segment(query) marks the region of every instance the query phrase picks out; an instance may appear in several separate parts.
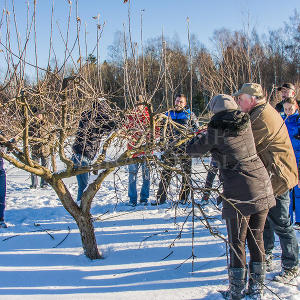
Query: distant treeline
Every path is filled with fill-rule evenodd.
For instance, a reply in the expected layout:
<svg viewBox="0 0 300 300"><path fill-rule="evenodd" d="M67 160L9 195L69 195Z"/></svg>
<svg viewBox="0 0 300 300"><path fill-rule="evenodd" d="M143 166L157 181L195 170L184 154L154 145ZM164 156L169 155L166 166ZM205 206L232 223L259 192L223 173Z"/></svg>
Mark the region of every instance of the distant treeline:
<svg viewBox="0 0 300 300"><path fill-rule="evenodd" d="M147 41L142 50L139 44L139 53L136 46L126 42L126 50L122 32L116 34L114 44L108 48L110 59L105 61L101 66L102 87L106 93L114 95L121 103L126 91L124 91L124 71L135 69L136 75L134 80L139 79L139 84L133 82L129 84L145 87L146 92L150 95L155 91L153 102L157 107L165 96L171 103L173 94L180 93L186 93L188 98L193 100L193 108L199 112L203 111L209 98L218 93L227 93L231 94L235 91L245 82L260 82L269 96L273 88L285 82L292 82L299 87L300 81L300 17L296 10L283 28L271 31L261 38L253 28L251 32L239 31L232 32L226 29L222 29L215 32L212 38L213 47L209 49L200 43L195 35L191 35L189 46L183 45L175 39L171 40L158 37ZM91 54L88 60L89 64L97 64L95 57ZM276 91L272 91L271 100L276 102ZM128 53L126 63L124 59L124 50ZM128 80L133 80L130 76Z"/></svg>
<svg viewBox="0 0 300 300"><path fill-rule="evenodd" d="M108 48L108 59L99 65L95 53L91 53L85 60L80 69L70 66L68 68L68 76L82 74L97 93L109 96L119 107L124 107L139 94L143 94L151 98L155 109L163 109L172 104L175 94L180 93L186 94L189 102L195 112L199 113L203 112L210 98L217 93L224 93L233 94L244 82L257 82L262 84L271 102L275 103L278 99L275 88L284 82L292 82L300 89L300 14L295 10L294 14L282 28L270 31L267 35L260 37L254 28L250 30L232 31L225 29L215 31L211 39L213 45L209 48L199 42L197 35L191 35L188 43L184 45L175 38L171 39L160 36L146 41L143 45L131 41L128 35L119 32L115 33L114 43ZM53 67L48 70L55 73L60 67Z"/></svg>

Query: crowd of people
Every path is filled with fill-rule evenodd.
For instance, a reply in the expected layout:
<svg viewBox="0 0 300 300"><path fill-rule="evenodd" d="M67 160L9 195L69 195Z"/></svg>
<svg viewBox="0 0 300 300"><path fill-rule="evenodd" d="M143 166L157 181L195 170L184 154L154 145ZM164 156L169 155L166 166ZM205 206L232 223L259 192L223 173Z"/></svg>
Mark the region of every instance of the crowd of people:
<svg viewBox="0 0 300 300"><path fill-rule="evenodd" d="M209 122L206 131L199 131L199 125L196 116L187 107L187 100L184 94L177 95L174 100L174 107L165 113L165 117L171 121L168 128L168 139L166 149L173 148L172 153L162 154L161 161L164 166L160 173L161 177L153 206L166 203L168 196L168 189L176 165L178 165L182 175L181 189L179 193L178 202L185 204L188 200L192 185L191 179L192 157L198 157L210 152L212 157L211 168L207 178L202 201L208 201L215 174L219 172L224 191L218 197L218 202L222 202L222 216L226 221L230 251L230 262L228 267L229 281L229 289L222 294L228 299L243 299L246 295L250 299L259 299L263 296L265 273L273 269L272 258L275 240L274 233L278 235L282 251L281 261L282 271L274 280L288 282L298 276L299 271L298 264L299 248L293 224L295 211L296 224L299 224L299 208L298 167L300 148L299 115L294 84L287 83L278 88L282 95L282 101L274 109L267 101L260 84L246 83L233 96L220 94L211 99L209 107L213 116ZM132 150L138 143L143 145L142 134L150 125L149 111L140 98L132 114L128 116L125 127L128 132L128 149ZM129 205L134 206L138 204L137 181L138 171L141 167L143 179L139 202L144 205L148 203L150 184L150 175L148 162L139 163L128 165L129 175L128 189ZM183 136L188 133L194 132L195 138L174 148L172 144ZM250 260L247 265L245 248L246 242L250 253ZM145 152L133 153L134 157L142 156ZM110 127L108 132L114 128Z"/></svg>
<svg viewBox="0 0 300 300"><path fill-rule="evenodd" d="M187 152L193 157L202 155L208 151L212 153L212 159L215 175L218 168L223 186L223 193L219 196L223 203L222 216L226 220L230 250L230 263L228 267L229 283L229 289L223 293L225 299L242 299L246 296L251 299L262 299L263 294L265 273L273 269L272 260L272 252L275 240L274 233L278 235L282 251L281 261L282 269L281 273L275 276L274 281L289 282L299 275L299 249L295 231L292 225L294 209L296 219L299 218L298 206L299 158L299 140L298 106L295 96L295 86L287 82L278 88L282 95L282 101L276 106L276 110L267 102L261 86L255 83L245 83L238 92L232 96L226 95L219 95L210 100L210 109L214 115L209 122L207 132L196 136L188 145ZM250 255L250 260L247 267L245 251L246 240ZM211 177L206 180L206 186L212 187L212 174L207 175ZM247 291L247 272L249 277Z"/></svg>
<svg viewBox="0 0 300 300"><path fill-rule="evenodd" d="M207 204L209 200L214 178L218 172L223 186L223 192L218 194L217 202L222 203L222 217L226 222L230 252L230 262L228 267L229 289L223 293L225 299L243 299L247 294L248 299L262 299L264 291L265 272L273 270L272 255L276 233L279 238L282 253L281 258L282 272L273 279L287 283L299 275L299 248L293 224L300 225L300 185L299 181L300 135L299 107L296 98L296 90L294 84L286 83L278 88L283 100L278 103L274 109L267 100L260 84L254 83L245 83L234 95L218 94L210 100L209 107L212 116L205 131L199 129L199 124L195 115L187 106L187 97L182 93L175 97L173 107L163 114L165 120L171 121L163 128L168 132L165 148L173 150L163 154L160 159L162 166L156 198L151 205L162 205L168 200L168 189L176 166L178 165L182 179L178 202L187 204L192 187L192 158L202 156L209 152L211 156L211 164L205 186L201 204ZM72 149L73 153L72 160L75 167L91 165L101 147L102 137L108 135L118 127L105 99L97 99L92 108L82 114ZM145 144L150 137L144 134L150 126L150 115L145 101L140 95L132 111L125 117L124 128L127 134L127 149L133 153L132 157L142 157L146 153L134 151L135 147ZM149 161L144 161L129 165L128 191L129 205L135 206L139 203L146 206L149 200L150 184ZM0 226L5 227L4 216L6 181L2 157L0 163ZM49 161L49 149L44 149L40 143L32 148L32 159L36 161L41 160L42 166L47 166ZM40 129L43 125L43 115L36 112L35 118L29 129L29 136L40 138ZM78 184L77 202L81 201L89 179L89 172L76 175ZM137 185L138 169L142 169L142 187L138 198ZM175 147L174 143L189 134L193 134L194 138ZM155 139L163 136L158 125L155 131ZM37 178L33 174L31 188L37 188ZM249 248L250 259L247 264L245 245ZM42 179L41 187L47 185Z"/></svg>

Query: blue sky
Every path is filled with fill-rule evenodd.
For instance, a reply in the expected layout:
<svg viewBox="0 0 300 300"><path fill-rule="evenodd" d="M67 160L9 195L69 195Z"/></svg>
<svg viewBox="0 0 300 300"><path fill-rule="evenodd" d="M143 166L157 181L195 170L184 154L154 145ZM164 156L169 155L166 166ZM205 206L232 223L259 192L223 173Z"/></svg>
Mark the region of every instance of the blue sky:
<svg viewBox="0 0 300 300"><path fill-rule="evenodd" d="M187 28L186 17L190 18L190 32L196 35L199 41L210 47L210 39L214 31L223 27L233 30L239 30L245 28L250 20L250 27L255 27L260 35L271 29L282 27L296 9L300 12L300 0L254 0L250 1L242 0L156 0L131 0L130 10L131 14L131 26L133 39L139 42L140 26L140 13L143 8L143 34L144 40L159 36L163 30L166 36L172 37L177 36L182 43L187 43ZM100 59L107 59L107 47L113 43L115 31L123 31L123 25L128 26L128 5L121 0L78 0L78 15L81 20L81 45L84 51L84 33L86 25L88 35L88 54L96 44L96 26L97 20L91 17L99 15L100 24L106 21L100 43ZM37 0L37 40L39 65L43 66L47 65L50 31L50 20L52 0ZM57 56L62 60L64 46L58 28L63 32L63 36L66 36L67 20L70 6L67 0L54 0L54 48ZM15 7L18 26L23 42L26 28L26 0L15 0ZM70 43L73 44L76 34L76 0L72 0L71 27ZM9 7L11 22L13 19L11 0L0 0L0 8ZM5 34L5 27L1 27L1 41L4 42ZM32 41L28 50L29 55L34 48ZM30 12L33 8L33 0L29 0ZM15 37L15 32L11 28L11 36ZM78 53L74 53L74 60L79 57ZM33 56L27 58L33 63ZM16 52L16 44L12 43Z"/></svg>

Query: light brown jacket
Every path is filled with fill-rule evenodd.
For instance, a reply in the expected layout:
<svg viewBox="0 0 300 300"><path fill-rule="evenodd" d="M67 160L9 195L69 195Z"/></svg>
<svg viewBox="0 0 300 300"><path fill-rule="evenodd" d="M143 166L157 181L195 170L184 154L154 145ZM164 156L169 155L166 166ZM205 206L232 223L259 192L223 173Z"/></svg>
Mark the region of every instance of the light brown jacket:
<svg viewBox="0 0 300 300"><path fill-rule="evenodd" d="M278 112L268 103L257 104L249 113L251 121L253 134L257 151L258 154L266 168L271 178L274 195L277 196L282 194L293 187L298 184L298 170L295 156L286 126Z"/></svg>

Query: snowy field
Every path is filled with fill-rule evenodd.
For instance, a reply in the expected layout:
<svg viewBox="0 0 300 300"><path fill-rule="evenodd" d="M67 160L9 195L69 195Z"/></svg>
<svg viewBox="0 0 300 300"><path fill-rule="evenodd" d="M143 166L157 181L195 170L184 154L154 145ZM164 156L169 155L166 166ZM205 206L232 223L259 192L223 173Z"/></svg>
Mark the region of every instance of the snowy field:
<svg viewBox="0 0 300 300"><path fill-rule="evenodd" d="M228 284L226 267L227 263L226 248L224 242L211 236L198 217L194 222L194 245L192 245L193 223L189 217L182 229L183 224L192 207L184 206L173 208L171 202L160 207L140 206L133 208L126 206L127 198L127 169L123 168L106 180L94 201L92 211L95 218L95 227L97 242L104 256L101 260L91 261L83 255L80 237L76 224L64 209L52 188L45 189L29 190L30 175L7 164L7 199L6 220L9 228L0 230L0 299L40 299L44 300L53 299L136 299L223 299L218 291L226 289ZM266 285L270 290L266 292L266 299L300 299L300 279L287 285L269 281L280 269L280 247L277 240L275 255L276 271L267 275ZM210 224L226 236L226 228L216 207L212 204L204 209L211 218ZM66 182L74 196L76 195L76 179L72 178ZM156 189L155 182L151 187L152 199ZM300 235L297 231L298 240Z"/></svg>

